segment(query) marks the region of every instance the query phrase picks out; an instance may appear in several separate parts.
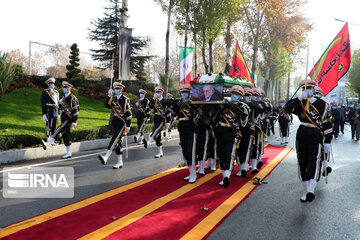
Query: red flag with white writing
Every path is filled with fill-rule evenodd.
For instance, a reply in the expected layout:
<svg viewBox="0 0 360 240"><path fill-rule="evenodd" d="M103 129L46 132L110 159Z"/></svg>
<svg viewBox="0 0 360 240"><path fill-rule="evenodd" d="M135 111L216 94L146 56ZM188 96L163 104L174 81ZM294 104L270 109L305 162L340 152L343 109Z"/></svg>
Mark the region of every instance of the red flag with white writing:
<svg viewBox="0 0 360 240"><path fill-rule="evenodd" d="M348 25L347 22L329 46L315 65L308 75L314 80L323 91L323 93L325 96L335 88L338 84L338 80L344 75L345 75L349 68L351 60L351 51L349 35Z"/></svg>
<svg viewBox="0 0 360 240"><path fill-rule="evenodd" d="M255 85L252 78L242 53L238 44L238 41L236 44L236 48L234 52L233 58L230 71L229 74L229 76L233 77L242 78L246 78L247 80L248 81L252 83L255 88Z"/></svg>

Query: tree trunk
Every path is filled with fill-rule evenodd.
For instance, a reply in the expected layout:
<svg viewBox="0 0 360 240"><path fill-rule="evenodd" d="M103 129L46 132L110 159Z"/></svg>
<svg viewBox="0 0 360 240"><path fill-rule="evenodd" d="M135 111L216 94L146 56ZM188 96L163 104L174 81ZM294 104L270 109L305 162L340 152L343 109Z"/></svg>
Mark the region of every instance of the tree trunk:
<svg viewBox="0 0 360 240"><path fill-rule="evenodd" d="M231 33L231 23L228 19L227 23L225 39L226 50L225 61L225 69L229 69L230 69L231 49L232 38ZM226 70L224 71L226 74Z"/></svg>
<svg viewBox="0 0 360 240"><path fill-rule="evenodd" d="M256 36L254 39L253 55L252 59L252 63L251 74L253 80L256 85L257 83L255 82L255 78L256 68L257 70L256 65L257 60L258 44L258 40Z"/></svg>
<svg viewBox="0 0 360 240"><path fill-rule="evenodd" d="M211 37L209 40L209 68L211 69L209 69L212 74L213 72L213 59L212 50L213 44L213 40Z"/></svg>
<svg viewBox="0 0 360 240"><path fill-rule="evenodd" d="M267 97L268 96L269 96L268 90L269 90L270 81L269 77L270 79L270 68L269 64L266 68L266 71L264 85L264 91Z"/></svg>
<svg viewBox="0 0 360 240"><path fill-rule="evenodd" d="M289 100L290 88L290 70L288 74L287 85L287 102Z"/></svg>
<svg viewBox="0 0 360 240"><path fill-rule="evenodd" d="M189 11L190 3L189 5L190 0L187 0L186 9L186 19L185 28L185 32L184 36L185 34L184 46L187 47L187 43L188 39L187 35L188 35L189 18Z"/></svg>
<svg viewBox="0 0 360 240"><path fill-rule="evenodd" d="M169 0L168 15L167 23L166 40L166 47L165 64L165 84L164 89L166 95L168 92L169 71L169 45L170 27L171 15L172 1L174 0Z"/></svg>
<svg viewBox="0 0 360 240"><path fill-rule="evenodd" d="M197 75L197 37L196 33L192 34L195 36L193 36L194 38L194 59L195 57L194 64L194 73L195 73L194 77L198 76Z"/></svg>
<svg viewBox="0 0 360 240"><path fill-rule="evenodd" d="M203 62L204 66L205 74L209 72L208 69L209 65L208 67L205 54L205 48L206 30L204 27L203 31L202 42L202 54Z"/></svg>

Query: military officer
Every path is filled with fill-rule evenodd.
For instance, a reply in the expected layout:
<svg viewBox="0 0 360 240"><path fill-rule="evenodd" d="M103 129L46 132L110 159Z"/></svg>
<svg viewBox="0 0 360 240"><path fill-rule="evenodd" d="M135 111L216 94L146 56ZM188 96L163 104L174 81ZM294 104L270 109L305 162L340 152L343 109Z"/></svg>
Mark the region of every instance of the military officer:
<svg viewBox="0 0 360 240"><path fill-rule="evenodd" d="M317 184L320 178L321 166L321 152L323 148L325 153L330 153L331 149L332 130L331 113L328 104L320 98L314 98L314 88L316 85L315 81L307 79L300 82L300 86L302 89L302 93L296 98L290 100L285 104L285 109L288 113L292 113L297 115L301 123L297 131L296 140L296 146L299 168L300 177L304 191L300 198L300 202L310 202L314 200L315 196L314 192Z"/></svg>
<svg viewBox="0 0 360 240"><path fill-rule="evenodd" d="M46 122L46 137L49 141L49 137L54 134L56 127L57 122L59 117L60 117L59 110L59 104L58 106L59 98L59 94L57 90L55 88L55 78L52 77L45 81L46 85L47 83L48 88L43 91L41 100L42 106L43 121Z"/></svg>
<svg viewBox="0 0 360 240"><path fill-rule="evenodd" d="M167 138L167 139L171 139L171 130L173 123L176 119L176 113L172 110L170 109L168 114L167 119L169 119L167 126L164 133L163 132L163 136ZM168 93L166 97L167 100L172 100L174 99L172 94L170 93Z"/></svg>
<svg viewBox="0 0 360 240"><path fill-rule="evenodd" d="M241 98L244 93L244 89L241 86L235 85L231 89L231 102L227 102L223 105L219 106L220 108L219 114L217 114L216 118L218 125L215 131L217 140L216 143L217 156L218 156L223 178L219 185L225 188L229 187L230 181L230 176L233 169L236 154L236 150L239 143L242 135L240 127L240 123L239 119L243 119L247 117L249 113L247 108L242 104L238 104Z"/></svg>
<svg viewBox="0 0 360 240"><path fill-rule="evenodd" d="M289 113L288 114L284 108L285 106L285 99L281 99L279 102L279 106L277 108L278 118L281 141L281 145L286 145L288 144L289 130L289 124L290 126L291 117Z"/></svg>
<svg viewBox="0 0 360 240"><path fill-rule="evenodd" d="M45 151L49 146L56 140L60 139L62 137L65 145L67 153L62 157L63 159L72 157L71 146L71 134L70 129L73 129L77 124L80 109L78 100L75 95L71 93L72 85L66 81L63 81L62 84L64 96L59 100L59 106L62 110L61 117L61 125L56 130L53 135L52 134L47 142L42 140L42 144Z"/></svg>
<svg viewBox="0 0 360 240"><path fill-rule="evenodd" d="M138 131L136 135L135 137L134 135L134 141L138 143L139 145L143 144L144 133L143 132L145 129L146 124L150 119L150 110L149 105L150 101L146 97L146 91L140 88L139 92L139 96L138 100L135 104L138 110L136 114Z"/></svg>
<svg viewBox="0 0 360 240"><path fill-rule="evenodd" d="M117 163L112 168L117 169L123 167L122 148L122 137L130 132L132 116L130 104L130 100L125 96L123 94L123 90L125 86L119 82L114 82L113 85L114 91L109 91L108 96L105 101L105 107L111 109L113 113L112 128L112 137L108 146L108 149L105 156L101 155L98 156L101 163L105 165L113 151L115 150L117 157Z"/></svg>
<svg viewBox="0 0 360 240"><path fill-rule="evenodd" d="M168 115L169 113L168 102L163 96L163 92L164 90L160 87L156 87L155 89L155 93L153 98L150 102L150 108L154 110L155 114L154 119L154 127L149 139L150 140L148 140L144 138L143 143L144 141L144 147L147 148L149 143L153 142L155 139L158 149L158 153L153 157L158 158L164 157L163 156L163 154L161 138L161 132L165 126L165 128L167 128L167 123L169 120Z"/></svg>

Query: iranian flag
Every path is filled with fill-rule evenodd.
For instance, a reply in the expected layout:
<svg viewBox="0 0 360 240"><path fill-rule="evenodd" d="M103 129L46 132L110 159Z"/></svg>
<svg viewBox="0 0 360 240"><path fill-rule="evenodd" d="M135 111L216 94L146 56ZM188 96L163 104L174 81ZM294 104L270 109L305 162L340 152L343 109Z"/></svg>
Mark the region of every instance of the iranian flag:
<svg viewBox="0 0 360 240"><path fill-rule="evenodd" d="M318 85L322 89L325 96L335 88L338 84L338 80L344 75L345 75L349 68L351 60L351 52L349 34L348 25L347 22L322 55L309 74L309 75Z"/></svg>
<svg viewBox="0 0 360 240"><path fill-rule="evenodd" d="M192 68L193 50L195 50L191 47L180 47L180 84L190 85L190 83L192 79Z"/></svg>
<svg viewBox="0 0 360 240"><path fill-rule="evenodd" d="M245 60L239 46L238 41L236 44L236 48L234 52L234 55L232 61L231 68L229 74L229 76L233 77L242 78L246 78L247 80L248 81L252 83L254 87L256 87L250 73L245 61Z"/></svg>

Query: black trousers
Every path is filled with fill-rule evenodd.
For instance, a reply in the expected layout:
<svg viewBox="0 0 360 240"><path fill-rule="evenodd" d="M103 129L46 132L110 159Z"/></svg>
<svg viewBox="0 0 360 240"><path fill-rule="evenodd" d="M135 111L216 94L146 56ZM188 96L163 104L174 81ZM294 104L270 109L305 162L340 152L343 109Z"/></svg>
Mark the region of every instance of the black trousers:
<svg viewBox="0 0 360 240"><path fill-rule="evenodd" d="M276 118L274 117L269 117L269 125L267 129L267 135L270 136L271 131L273 135L275 135L274 124L275 126Z"/></svg>
<svg viewBox="0 0 360 240"><path fill-rule="evenodd" d="M46 123L46 127L47 131L46 136L48 137L54 135L56 129L56 125L57 123L58 117L51 117L48 115L47 114L48 121Z"/></svg>
<svg viewBox="0 0 360 240"><path fill-rule="evenodd" d="M137 124L138 132L136 133L140 133L140 136L143 136L143 131L145 130L146 122L144 119L146 118L146 115L145 115L139 111L136 115L137 119Z"/></svg>
<svg viewBox="0 0 360 240"><path fill-rule="evenodd" d="M242 129L242 137L240 142L239 147L237 150L237 157L239 164L242 164L246 162L249 162L252 148L253 145L252 145L254 137L254 131L248 128L244 129Z"/></svg>
<svg viewBox="0 0 360 240"><path fill-rule="evenodd" d="M261 132L259 128L257 127L255 127L254 137L251 154L251 159L258 159L260 154L263 154L264 150L263 137Z"/></svg>
<svg viewBox="0 0 360 240"><path fill-rule="evenodd" d="M339 125L340 123L340 129L343 134L344 134L344 129L345 121L341 120L340 119Z"/></svg>
<svg viewBox="0 0 360 240"><path fill-rule="evenodd" d="M297 132L296 139L296 145L297 155L299 167L300 179L303 181L307 181L311 179L315 179L320 180L321 164L323 144L323 138L322 134L319 129L303 126L301 124Z"/></svg>
<svg viewBox="0 0 360 240"><path fill-rule="evenodd" d="M154 120L154 126L153 131L150 136L154 138L152 139L155 139L157 147L158 146L162 146L161 139L161 132L165 125L165 118L164 118L160 115L155 115Z"/></svg>
<svg viewBox="0 0 360 240"><path fill-rule="evenodd" d="M209 127L203 126L199 125L201 126L198 126L197 145L196 149L198 162L199 161L203 160L207 160L208 156L208 150L210 138L212 138L211 132Z"/></svg>
<svg viewBox="0 0 360 240"><path fill-rule="evenodd" d="M116 154L118 155L122 154L122 139L125 128L126 127L124 122L120 119L119 118L114 116L112 122L111 121L112 128L111 126L112 132L112 137L108 146L108 150L115 150Z"/></svg>
<svg viewBox="0 0 360 240"><path fill-rule="evenodd" d="M289 120L285 119L287 118L281 117L279 119L280 135L280 137L288 137L289 135Z"/></svg>
<svg viewBox="0 0 360 240"><path fill-rule="evenodd" d="M178 126L178 128L182 150L183 155L186 161L188 166L192 165L196 165L197 161L196 160L196 149L197 131L196 127L192 121L188 120L180 120Z"/></svg>
<svg viewBox="0 0 360 240"><path fill-rule="evenodd" d="M335 137L338 137L339 133L339 131L340 121L338 120L334 120L333 125L333 132Z"/></svg>
<svg viewBox="0 0 360 240"><path fill-rule="evenodd" d="M230 127L226 127L218 126L216 130L216 145L217 155L219 159L219 162L221 170L230 170L232 171L234 163L236 151L236 147L237 141L235 131Z"/></svg>
<svg viewBox="0 0 360 240"><path fill-rule="evenodd" d="M59 140L61 138L63 139L65 146L70 146L71 144L71 134L70 129L72 122L72 120L68 118L64 117L64 115L62 115L61 118L61 124L56 130L53 136L53 137L55 140Z"/></svg>

